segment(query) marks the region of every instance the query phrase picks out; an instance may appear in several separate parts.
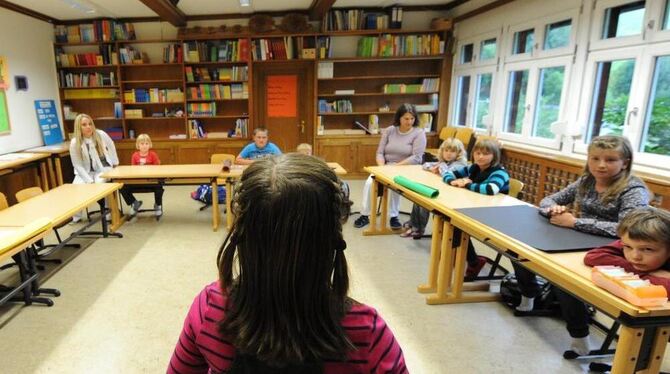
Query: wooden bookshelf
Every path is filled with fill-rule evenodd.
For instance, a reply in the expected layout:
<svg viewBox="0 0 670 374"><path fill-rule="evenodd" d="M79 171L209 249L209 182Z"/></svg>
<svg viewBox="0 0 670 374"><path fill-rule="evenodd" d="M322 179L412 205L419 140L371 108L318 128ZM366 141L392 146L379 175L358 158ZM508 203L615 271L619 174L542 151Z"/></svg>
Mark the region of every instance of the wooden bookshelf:
<svg viewBox="0 0 670 374"><path fill-rule="evenodd" d="M97 87L61 87L60 92L62 103L71 107L72 111L91 115L101 129L121 127L124 140L119 144L129 143L129 152L135 145L129 138L131 131L136 135L146 133L166 147L178 152L181 147L170 147L170 143L188 145L183 152L190 152L200 141L213 151L213 143L222 142L240 145L227 153L236 153L251 138L251 130L258 125L252 113L254 95L252 88L255 64L286 64L298 59L314 65L315 96L306 99L314 103L314 132L308 138L319 156L338 162L357 176L362 165L374 163L374 152L379 136L341 135L320 135L316 124L320 120L325 129L354 129L353 121L357 120L367 125L369 115L378 115L380 128L390 125L395 110L401 103L434 104L429 144L436 146L436 135L445 116L449 81L444 80L450 70L451 56L447 53L423 53L419 55L357 56L356 40L370 37L381 38L436 36L445 44L449 36L448 31L388 29L384 30L352 30L290 34L281 32L261 34L219 34L200 38L131 40L67 43L53 43L57 53L95 53L103 48L114 53L115 58L104 64L67 66L57 66L58 74L77 74L114 73L115 83ZM196 120L208 131L233 133L238 120L248 120L245 138L189 139L170 139L172 135L184 134L188 136L192 120ZM142 89L181 90L184 99L172 102L129 102L123 98L125 92ZM228 86L246 84L248 90L243 98L206 98L199 90L197 98L191 93L206 86ZM290 38L293 50L284 52L293 58L254 58L255 46L263 40L276 42L275 47L285 49ZM65 98L65 90L84 91L88 88L118 90L118 95L113 98ZM439 87L419 92L384 92L384 85L419 85L428 79L439 81ZM348 113L319 112L319 100L334 101L344 99L351 101L352 111ZM164 62L161 56L151 55L150 50L170 46L181 49L181 59ZM143 63L120 63L120 48L131 47L144 59ZM215 104L216 110L208 116L192 114L189 105ZM233 69L244 69L244 79L220 79L214 74L229 73ZM238 45L237 55L220 55L223 45ZM332 64L332 75L322 76L317 68L321 63ZM143 109L142 118L124 117L126 109ZM181 110L182 116L152 116L167 110L170 115ZM65 120L66 132L73 132L73 120ZM373 156L357 156L352 162L351 153L368 152ZM115 118L115 104L121 107L121 117ZM335 90L355 90L350 94L335 94ZM199 55L183 55L186 47ZM196 160L177 155L174 160ZM340 39L350 44L342 49ZM242 51L242 43L247 43L247 49ZM388 105L388 112L378 110ZM209 78L202 78L205 71L209 74ZM147 62L144 53L150 54Z"/></svg>

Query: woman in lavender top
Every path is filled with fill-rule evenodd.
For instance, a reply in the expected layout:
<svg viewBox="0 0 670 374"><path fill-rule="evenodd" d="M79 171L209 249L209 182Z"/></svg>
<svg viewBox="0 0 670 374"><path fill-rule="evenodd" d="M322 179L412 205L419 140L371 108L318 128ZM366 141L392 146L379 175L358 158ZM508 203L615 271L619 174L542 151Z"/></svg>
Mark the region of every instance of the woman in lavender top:
<svg viewBox="0 0 670 374"><path fill-rule="evenodd" d="M426 139L425 132L416 126L418 126L416 109L414 105L405 103L400 106L395 113L393 125L383 130L381 140L376 153L376 162L378 166L387 165L411 165L420 164L426 147ZM370 204L370 189L373 181L371 176L366 181L363 193L361 215L354 223L354 227L361 228L369 224ZM399 213L400 197L397 193L391 191L389 212L390 218L390 228L399 230L402 226L398 218Z"/></svg>

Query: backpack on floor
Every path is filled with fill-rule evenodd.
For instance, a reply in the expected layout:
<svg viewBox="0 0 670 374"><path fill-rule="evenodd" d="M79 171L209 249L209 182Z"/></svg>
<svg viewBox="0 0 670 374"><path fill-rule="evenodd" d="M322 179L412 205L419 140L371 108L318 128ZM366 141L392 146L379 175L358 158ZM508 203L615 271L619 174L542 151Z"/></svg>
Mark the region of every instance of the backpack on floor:
<svg viewBox="0 0 670 374"><path fill-rule="evenodd" d="M554 292L554 286L545 280L537 276L537 280L540 290L538 296L535 298L533 311L541 312L544 315L561 315L560 303L558 301ZM521 302L521 292L515 274L511 273L505 276L501 281L500 290L503 302L513 309Z"/></svg>
<svg viewBox="0 0 670 374"><path fill-rule="evenodd" d="M201 184L195 191L191 192L191 196L194 200L198 200L207 205L212 205L212 190L211 185L207 184ZM221 204L225 203L226 195L226 191L224 186L218 186L218 203Z"/></svg>

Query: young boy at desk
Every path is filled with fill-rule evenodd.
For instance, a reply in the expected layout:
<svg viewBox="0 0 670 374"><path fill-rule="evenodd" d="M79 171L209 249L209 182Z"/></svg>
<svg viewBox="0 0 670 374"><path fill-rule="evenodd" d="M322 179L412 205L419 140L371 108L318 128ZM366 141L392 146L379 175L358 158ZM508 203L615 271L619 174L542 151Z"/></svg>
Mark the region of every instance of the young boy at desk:
<svg viewBox="0 0 670 374"><path fill-rule="evenodd" d="M237 157L235 161L237 164L248 165L259 159L274 155L278 155L282 153L278 147L273 143L269 142L268 135L268 130L262 127L254 129L253 133L254 137L254 142L245 146Z"/></svg>
<svg viewBox="0 0 670 374"><path fill-rule="evenodd" d="M648 279L650 283L663 286L670 293L670 213L661 209L650 207L636 209L625 216L618 225L617 232L620 239L605 246L588 251L584 258L584 263L589 266L604 265L619 266L627 272L637 274L642 279ZM558 290L557 294L568 331L573 339L571 349L576 355L587 355L592 347L589 338L589 315L585 304L570 294Z"/></svg>

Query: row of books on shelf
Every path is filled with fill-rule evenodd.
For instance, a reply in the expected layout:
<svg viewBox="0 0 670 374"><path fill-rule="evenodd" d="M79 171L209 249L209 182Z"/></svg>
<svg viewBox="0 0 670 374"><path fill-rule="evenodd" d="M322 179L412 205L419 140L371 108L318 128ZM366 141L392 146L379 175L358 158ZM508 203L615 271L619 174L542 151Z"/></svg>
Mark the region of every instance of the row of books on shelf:
<svg viewBox="0 0 670 374"><path fill-rule="evenodd" d="M183 50L182 45L178 44L171 44L164 47L162 55L163 63L183 63Z"/></svg>
<svg viewBox="0 0 670 374"><path fill-rule="evenodd" d="M87 87L113 86L117 84L114 72L104 73L100 72L92 73L67 73L61 69L59 72L59 86L64 88Z"/></svg>
<svg viewBox="0 0 670 374"><path fill-rule="evenodd" d="M376 11L366 11L362 9L338 10L333 10L329 11L322 23L322 29L325 31L343 31L347 30L378 29L389 29L387 28L397 29L401 28L402 20L402 7L392 7L390 14Z"/></svg>
<svg viewBox="0 0 670 374"><path fill-rule="evenodd" d="M149 59L147 54L136 49L131 46L120 47L118 52L120 64L137 64L148 63Z"/></svg>
<svg viewBox="0 0 670 374"><path fill-rule="evenodd" d="M183 118L183 107L179 106L176 106L169 109L166 107L158 111L152 109L150 116L152 118ZM145 110L140 108L127 108L123 110L124 118L129 119L136 119L145 118ZM115 118L121 118L121 103L115 103Z"/></svg>
<svg viewBox="0 0 670 374"><path fill-rule="evenodd" d="M65 53L64 49L59 46L56 50L56 62L58 67L90 66L96 66L114 64L118 64L118 57L116 52L114 52L112 45L107 44L99 46L99 52L97 53L92 52L84 53Z"/></svg>
<svg viewBox="0 0 670 374"><path fill-rule="evenodd" d="M216 110L216 102L210 102L206 103L187 103L187 110L188 116L199 117L212 117L216 116L217 111Z"/></svg>
<svg viewBox="0 0 670 374"><path fill-rule="evenodd" d="M328 101L322 99L318 101L318 113L329 113L333 112L340 113L349 113L353 112L352 104L350 100L342 100Z"/></svg>
<svg viewBox="0 0 670 374"><path fill-rule="evenodd" d="M128 90L123 93L124 102L128 104L137 103L163 103L184 102L184 96L182 90L178 88L173 89L157 88L149 88L147 89L139 88Z"/></svg>
<svg viewBox="0 0 670 374"><path fill-rule="evenodd" d="M213 139L218 138L246 138L248 135L248 119L240 118L235 121L235 128L229 131L221 132L207 132L202 121L197 119L189 119L188 122L189 138L192 139L209 138Z"/></svg>
<svg viewBox="0 0 670 374"><path fill-rule="evenodd" d="M97 20L90 23L75 25L59 25L55 26L55 36L56 42L61 43L100 42L120 40L132 40L136 39L134 27L132 23L125 23L112 20Z"/></svg>
<svg viewBox="0 0 670 374"><path fill-rule="evenodd" d="M439 87L439 78L424 78L421 84L399 84L391 83L383 85L383 93L415 93L430 92L434 92L438 91Z"/></svg>
<svg viewBox="0 0 670 374"><path fill-rule="evenodd" d="M92 88L90 89L64 90L63 95L64 99L119 99L119 89L101 88Z"/></svg>
<svg viewBox="0 0 670 374"><path fill-rule="evenodd" d="M287 36L285 37L263 39L256 39L252 41L252 58L257 61L274 60L305 59L315 59L318 51L321 58L321 52L317 47L318 41L311 37L293 37ZM324 55L325 58L325 50Z"/></svg>
<svg viewBox="0 0 670 374"><path fill-rule="evenodd" d="M221 84L202 84L197 86L189 87L187 91L189 99L207 99L205 100L214 99L218 100L227 99L248 99L248 84L244 82L242 83L235 83L227 85Z"/></svg>
<svg viewBox="0 0 670 374"><path fill-rule="evenodd" d="M224 67L216 68L201 68L189 66L184 67L187 82L197 82L220 81L227 81L231 80L238 81L244 81L248 80L248 66L242 66Z"/></svg>
<svg viewBox="0 0 670 374"><path fill-rule="evenodd" d="M385 34L381 36L366 36L362 37L358 40L357 53L357 57L389 57L412 56L439 55L444 53L444 41L440 39L439 35L435 34L407 35L399 35Z"/></svg>
<svg viewBox="0 0 670 374"><path fill-rule="evenodd" d="M199 42L193 41L183 43L183 50L184 62L190 63L207 62L246 62L248 58L249 48L249 39L239 39L237 40L227 40Z"/></svg>

